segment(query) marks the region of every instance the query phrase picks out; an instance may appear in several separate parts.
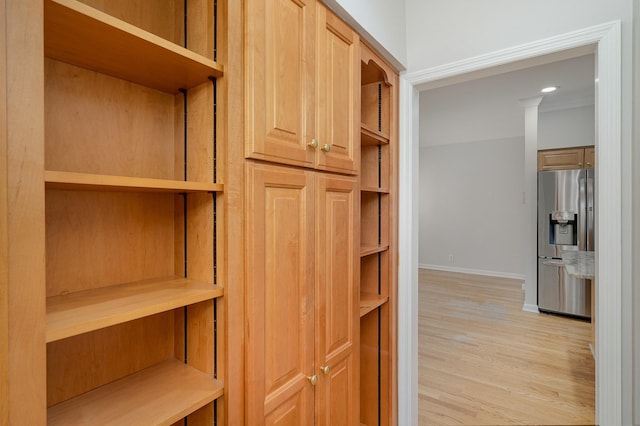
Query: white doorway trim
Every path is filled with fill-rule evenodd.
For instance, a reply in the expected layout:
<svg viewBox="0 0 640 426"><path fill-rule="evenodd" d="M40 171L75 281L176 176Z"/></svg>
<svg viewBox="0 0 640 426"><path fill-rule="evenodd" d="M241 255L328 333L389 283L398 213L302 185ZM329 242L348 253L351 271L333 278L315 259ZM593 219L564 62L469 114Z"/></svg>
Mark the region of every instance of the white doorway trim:
<svg viewBox="0 0 640 426"><path fill-rule="evenodd" d="M596 150L598 165L596 176L597 194L596 281L607 285L596 285L596 424L622 424L622 375L621 252L622 230L621 175L621 21L614 21L438 67L402 74L400 84L399 205L398 346L398 425L418 425L417 349L418 345L417 322L418 278L418 159L419 155L418 124L418 95L421 85L438 80L591 45L595 47L598 82L596 86L597 135Z"/></svg>

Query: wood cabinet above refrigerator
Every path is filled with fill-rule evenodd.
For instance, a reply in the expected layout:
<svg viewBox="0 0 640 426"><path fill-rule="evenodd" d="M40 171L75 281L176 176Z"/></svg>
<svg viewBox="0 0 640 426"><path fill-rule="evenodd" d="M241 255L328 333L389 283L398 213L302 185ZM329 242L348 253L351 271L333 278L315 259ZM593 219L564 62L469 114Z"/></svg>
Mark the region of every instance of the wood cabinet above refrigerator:
<svg viewBox="0 0 640 426"><path fill-rule="evenodd" d="M538 171L564 170L588 168L595 168L595 148L592 146L588 147L567 148L543 150L538 151Z"/></svg>

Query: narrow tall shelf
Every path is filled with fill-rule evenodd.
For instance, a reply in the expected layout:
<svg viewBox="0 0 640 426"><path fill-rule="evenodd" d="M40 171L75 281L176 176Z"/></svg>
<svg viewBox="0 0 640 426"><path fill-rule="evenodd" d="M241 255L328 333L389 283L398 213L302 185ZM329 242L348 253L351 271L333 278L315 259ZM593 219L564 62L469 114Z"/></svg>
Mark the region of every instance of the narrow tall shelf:
<svg viewBox="0 0 640 426"><path fill-rule="evenodd" d="M216 237L220 223L216 203L225 186L216 180L217 153L215 111L216 79L223 76L223 66L215 61L216 11L205 2L176 2L170 5L162 0L134 0L126 2L105 2L98 0L44 0L44 28L45 186L47 423L54 424L173 424L186 417L190 424L212 424L225 419L217 415L216 402L224 393L224 385L217 377L225 362L219 343L225 337L217 311L225 299L225 288L216 275L219 253Z"/></svg>
<svg viewBox="0 0 640 426"><path fill-rule="evenodd" d="M396 89L395 72L366 45L361 44L361 158L360 193L361 206L360 303L360 424L370 426L392 424L396 391L394 386L395 364L395 350L396 262L395 217L394 212L396 208L395 166L397 162L395 146L396 117L394 104Z"/></svg>

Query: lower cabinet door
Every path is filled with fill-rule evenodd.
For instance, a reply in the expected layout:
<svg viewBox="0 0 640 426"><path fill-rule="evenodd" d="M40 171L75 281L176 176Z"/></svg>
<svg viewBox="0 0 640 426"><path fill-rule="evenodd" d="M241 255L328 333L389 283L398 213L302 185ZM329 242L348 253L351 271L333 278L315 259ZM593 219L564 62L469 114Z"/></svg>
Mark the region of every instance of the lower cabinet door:
<svg viewBox="0 0 640 426"><path fill-rule="evenodd" d="M253 425L356 425L359 411L357 393L357 343L359 316L356 279L359 265L356 249L359 232L356 221L358 204L356 179L272 165L249 163L246 167L246 319L245 335L246 343L247 423Z"/></svg>
<svg viewBox="0 0 640 426"><path fill-rule="evenodd" d="M355 240L360 236L356 215L359 203L356 180L352 178L318 173L316 188L317 193L316 200L317 293L316 313L317 321L317 348L316 363L318 367L317 405L318 425L351 425L358 424L359 413L358 380L359 367L356 363L359 357L355 356L359 329L358 288L355 281L358 276L359 258L355 248L360 243Z"/></svg>
<svg viewBox="0 0 640 426"><path fill-rule="evenodd" d="M246 299L246 337L247 420L250 425L309 425L314 423L315 387L307 377L314 375L314 233L314 181L312 172L258 164L247 164L246 169Z"/></svg>

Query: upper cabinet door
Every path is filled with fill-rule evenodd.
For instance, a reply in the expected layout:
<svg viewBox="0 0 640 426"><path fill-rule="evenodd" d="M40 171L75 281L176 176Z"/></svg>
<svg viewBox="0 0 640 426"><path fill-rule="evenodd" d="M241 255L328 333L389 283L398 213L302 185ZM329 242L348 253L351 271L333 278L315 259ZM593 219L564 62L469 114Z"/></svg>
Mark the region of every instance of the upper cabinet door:
<svg viewBox="0 0 640 426"><path fill-rule="evenodd" d="M538 151L538 171L564 170L584 168L584 148L564 148L562 149L555 149Z"/></svg>
<svg viewBox="0 0 640 426"><path fill-rule="evenodd" d="M359 167L359 157L357 148L359 144L359 112L360 92L359 37L353 30L325 7L318 7L317 15L318 41L318 57L317 61L318 77L317 113L318 123L317 139L319 143L317 155L317 167L320 169L345 173L356 173Z"/></svg>
<svg viewBox="0 0 640 426"><path fill-rule="evenodd" d="M246 157L300 166L314 167L316 149L308 145L316 137L314 133L316 128L314 107L315 103L315 41L316 0L247 0L245 8L245 85Z"/></svg>

